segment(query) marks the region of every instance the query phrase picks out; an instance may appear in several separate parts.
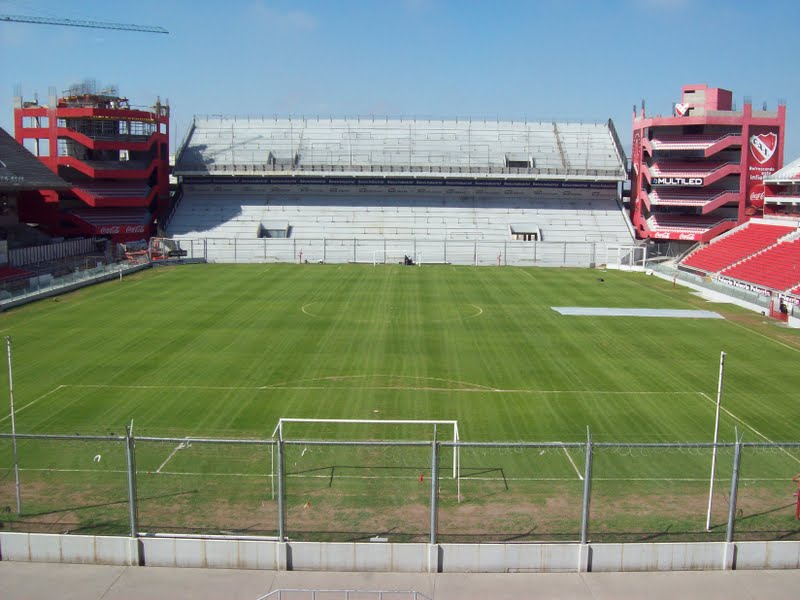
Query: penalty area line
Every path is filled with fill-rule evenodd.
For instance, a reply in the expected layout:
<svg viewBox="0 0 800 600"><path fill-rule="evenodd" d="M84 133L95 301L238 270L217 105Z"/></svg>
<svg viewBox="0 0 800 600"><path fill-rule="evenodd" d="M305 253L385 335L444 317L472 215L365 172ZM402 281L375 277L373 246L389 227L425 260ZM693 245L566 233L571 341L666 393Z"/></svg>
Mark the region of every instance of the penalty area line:
<svg viewBox="0 0 800 600"><path fill-rule="evenodd" d="M583 481L584 479L577 466L566 447L562 446L562 448L567 457L569 461L576 473L579 479L579 480Z"/></svg>
<svg viewBox="0 0 800 600"><path fill-rule="evenodd" d="M190 446L188 439L187 442L182 442L176 445L176 446L169 455L156 470L156 473L161 473L161 469L172 459L179 450L186 448Z"/></svg>
<svg viewBox="0 0 800 600"><path fill-rule="evenodd" d="M742 419L735 415L723 406L720 406L720 410L724 412L750 430L771 444L778 444L768 437L757 430ZM779 449L793 460L796 462L800 463L800 459L799 459L790 453L784 448L778 445ZM716 406L716 401L714 400L704 392L698 392L704 397Z"/></svg>
<svg viewBox="0 0 800 600"><path fill-rule="evenodd" d="M14 413L17 414L23 410L31 406L41 400L67 386L62 384L53 389L39 397L24 405L20 407L15 409ZM9 420L11 415L8 415L0 419L0 423L4 421Z"/></svg>

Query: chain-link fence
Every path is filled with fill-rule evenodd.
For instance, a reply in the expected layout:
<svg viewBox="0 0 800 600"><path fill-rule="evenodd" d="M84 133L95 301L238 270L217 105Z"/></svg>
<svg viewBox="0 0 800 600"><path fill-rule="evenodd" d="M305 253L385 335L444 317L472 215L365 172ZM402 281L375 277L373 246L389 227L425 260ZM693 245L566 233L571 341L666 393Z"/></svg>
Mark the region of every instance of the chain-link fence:
<svg viewBox="0 0 800 600"><path fill-rule="evenodd" d="M17 470L11 434L0 434L0 527L13 531L138 535L148 533L263 536L313 541L472 542L551 541L625 542L782 540L800 538L796 476L800 470L800 443L724 443L714 444L561 443L328 440L252 440L17 434Z"/></svg>
<svg viewBox="0 0 800 600"><path fill-rule="evenodd" d="M456 240L405 239L383 238L378 239L268 238L255 239L215 238L200 239L174 238L170 240L179 246L182 255L185 259L224 263L258 263L281 262L392 264L402 264L407 256L416 264L444 264L486 266L556 266L591 267L606 260L606 243L583 241L495 241L466 239Z"/></svg>

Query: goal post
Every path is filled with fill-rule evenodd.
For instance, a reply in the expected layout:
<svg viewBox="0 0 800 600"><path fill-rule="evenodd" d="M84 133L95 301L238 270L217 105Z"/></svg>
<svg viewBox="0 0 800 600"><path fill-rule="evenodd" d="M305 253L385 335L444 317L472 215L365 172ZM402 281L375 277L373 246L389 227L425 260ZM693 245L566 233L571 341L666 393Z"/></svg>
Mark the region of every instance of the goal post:
<svg viewBox="0 0 800 600"><path fill-rule="evenodd" d="M647 245L610 245L606 245L606 268L630 271L644 271L647 259Z"/></svg>
<svg viewBox="0 0 800 600"><path fill-rule="evenodd" d="M460 482L460 449L458 445L460 438L457 420L426 420L404 419L329 419L307 418L280 418L271 435L273 440L305 441L322 440L319 436L313 438L291 435L287 438L285 430L286 426L299 424L312 425L333 425L342 430L341 435L337 435L336 439L344 441L355 441L355 436L348 436L346 430L347 426L364 425L381 427L386 426L413 426L429 428L432 435L431 440L435 441L440 435L440 428L452 428L453 453L452 478ZM383 441L391 441L392 438L382 437L370 437L368 441L374 442L378 446ZM273 498L274 494L275 465L274 460L274 445L271 469L271 479L273 483ZM330 441L332 436L323 436ZM408 441L422 441L416 439Z"/></svg>

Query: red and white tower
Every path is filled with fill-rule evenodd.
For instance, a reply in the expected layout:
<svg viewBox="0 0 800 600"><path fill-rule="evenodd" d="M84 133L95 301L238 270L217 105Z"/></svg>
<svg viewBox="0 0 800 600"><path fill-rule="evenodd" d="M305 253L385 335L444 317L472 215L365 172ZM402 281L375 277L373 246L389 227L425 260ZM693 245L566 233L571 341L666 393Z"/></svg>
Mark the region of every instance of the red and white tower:
<svg viewBox="0 0 800 600"><path fill-rule="evenodd" d="M734 110L731 91L702 85L683 86L681 102L675 105L673 116L647 117L643 104L640 115L634 108L631 183L631 217L638 236L647 239L705 242L763 212L764 203L763 178L779 169L783 161L783 136L785 125L785 106L781 104L774 110L754 110L750 101L746 100L741 110Z"/></svg>

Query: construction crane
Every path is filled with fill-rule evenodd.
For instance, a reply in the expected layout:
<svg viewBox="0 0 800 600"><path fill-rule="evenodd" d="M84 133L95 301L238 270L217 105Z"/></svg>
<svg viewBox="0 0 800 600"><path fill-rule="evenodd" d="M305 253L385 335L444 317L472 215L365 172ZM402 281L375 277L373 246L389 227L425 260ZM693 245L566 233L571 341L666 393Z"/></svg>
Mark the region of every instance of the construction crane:
<svg viewBox="0 0 800 600"><path fill-rule="evenodd" d="M169 34L167 30L161 27L146 26L129 24L67 19L4 14L0 14L0 22L14 22L53 25L90 28L122 30L150 33Z"/></svg>

